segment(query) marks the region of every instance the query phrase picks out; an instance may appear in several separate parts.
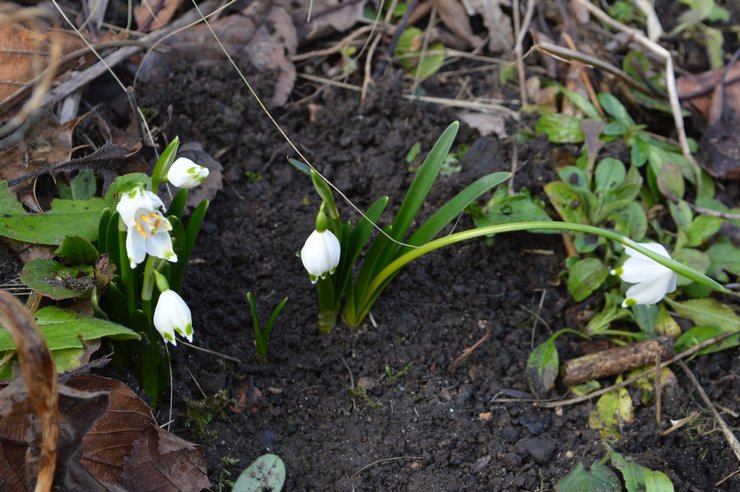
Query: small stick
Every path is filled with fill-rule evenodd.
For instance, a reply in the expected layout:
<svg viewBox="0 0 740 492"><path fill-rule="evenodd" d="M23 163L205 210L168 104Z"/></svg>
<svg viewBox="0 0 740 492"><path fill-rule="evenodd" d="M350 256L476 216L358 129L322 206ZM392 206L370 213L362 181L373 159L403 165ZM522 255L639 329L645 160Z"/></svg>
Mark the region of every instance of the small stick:
<svg viewBox="0 0 740 492"><path fill-rule="evenodd" d="M350 480L354 478L364 471L378 464L383 463L401 460L408 459L423 459L419 456L399 456L390 458L380 459L368 464L361 468L351 476L349 478Z"/></svg>
<svg viewBox="0 0 740 492"><path fill-rule="evenodd" d="M616 383L610 386L585 395L568 399L555 401L534 402L534 406L542 408L553 408L571 405L586 401L610 392L630 385L640 379L650 374L654 369L650 368L620 383ZM707 347L717 343L736 334L736 332L728 332L717 336L713 337L682 352L668 360L660 364L661 369L692 355Z"/></svg>
<svg viewBox="0 0 740 492"><path fill-rule="evenodd" d="M462 354L453 361L452 368L454 370L468 358L476 350L485 342L491 337L491 325L489 321L485 320L478 320L478 326L485 329L485 332L483 336L471 346L464 349Z"/></svg>
<svg viewBox="0 0 740 492"><path fill-rule="evenodd" d="M514 52L515 52L516 61L520 90L520 95L521 105L524 106L528 103L525 84L525 73L523 59L523 43L533 16L536 4L536 0L529 0L525 14L524 22L520 25L519 0L514 0L513 5L514 25L515 29L516 41Z"/></svg>
<svg viewBox="0 0 740 492"><path fill-rule="evenodd" d="M656 339L650 340L622 347L613 348L593 353L568 361L564 363L562 381L565 386L573 386L588 381L621 373L632 368L641 367L651 363L658 354L667 358L673 355L672 346L672 340L666 337L661 337Z"/></svg>
<svg viewBox="0 0 740 492"><path fill-rule="evenodd" d="M732 449L739 462L740 460L740 443L729 427L727 425L711 401L699 382L694 375L692 371L688 368L684 362L679 360L678 363L687 376L691 381L699 393L705 404L709 407L725 438Z"/></svg>
<svg viewBox="0 0 740 492"><path fill-rule="evenodd" d="M660 351L656 351L655 356L655 388L656 398L655 403L656 425L657 429L660 429L661 425L662 399L662 385L661 374L662 370L660 366L661 359L661 355Z"/></svg>

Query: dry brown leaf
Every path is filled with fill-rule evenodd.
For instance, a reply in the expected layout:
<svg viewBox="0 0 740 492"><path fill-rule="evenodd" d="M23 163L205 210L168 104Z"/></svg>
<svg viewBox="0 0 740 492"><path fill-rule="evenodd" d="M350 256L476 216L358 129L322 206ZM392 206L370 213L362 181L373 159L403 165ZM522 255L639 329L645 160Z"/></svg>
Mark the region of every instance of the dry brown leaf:
<svg viewBox="0 0 740 492"><path fill-rule="evenodd" d="M500 139L504 139L508 137L505 126L506 119L503 113L495 113L463 112L457 116L469 126L478 130L481 136L486 136L494 134Z"/></svg>
<svg viewBox="0 0 740 492"><path fill-rule="evenodd" d="M484 24L488 30L489 50L494 53L505 52L512 51L514 44L514 37L511 19L503 13L500 6L510 4L510 2L501 0L462 0L469 16L478 14L482 16Z"/></svg>
<svg viewBox="0 0 740 492"><path fill-rule="evenodd" d="M289 56L295 53L297 46L296 31L289 15L283 7L273 5L269 0L255 0L242 11L211 23L212 28L231 55L237 59L246 54L253 65L260 70L274 71L276 81L271 103L278 106L285 103L292 90L296 77L295 67L289 60ZM140 80L147 82L167 77L176 63L187 62L195 66L210 66L224 59L225 55L206 26L200 24L169 37L163 42L169 49L168 53L150 52L141 64L138 76Z"/></svg>
<svg viewBox="0 0 740 492"><path fill-rule="evenodd" d="M25 137L20 142L13 146L0 149L0 178L12 182L37 171L54 167L54 165L68 161L72 150L72 136L74 128L79 121L79 118L60 125L53 116L48 113L40 116L38 120L26 133Z"/></svg>
<svg viewBox="0 0 740 492"><path fill-rule="evenodd" d="M719 68L696 75L682 76L676 80L678 96L682 101L686 101L711 124L715 122L719 115L717 105L713 103L717 96L720 82L725 68ZM736 109L740 111L740 82L724 86L725 102L734 104ZM740 77L740 62L736 62L728 71L726 80L730 81ZM697 97L691 97L697 94L702 94Z"/></svg>
<svg viewBox="0 0 740 492"><path fill-rule="evenodd" d="M0 102L4 101L26 83L38 76L42 70L47 67L47 59L53 42L60 43L62 54L66 54L81 48L85 45L79 38L68 32L57 30L35 31L17 23L7 22L0 22Z"/></svg>
<svg viewBox="0 0 740 492"><path fill-rule="evenodd" d="M172 18L181 5L182 6L185 0L141 0L141 5L134 8L134 15L139 31L144 32L150 32L164 27Z"/></svg>
<svg viewBox="0 0 740 492"><path fill-rule="evenodd" d="M298 37L301 45L333 33L344 32L353 27L362 16L367 0L313 0L310 22L308 22L308 2L304 2L305 8L293 10L293 21L298 31Z"/></svg>
<svg viewBox="0 0 740 492"><path fill-rule="evenodd" d="M477 48L483 44L483 40L478 36L474 34L470 24L469 17L465 9L459 0L432 0L442 21L449 30L464 40L466 45L470 48Z"/></svg>

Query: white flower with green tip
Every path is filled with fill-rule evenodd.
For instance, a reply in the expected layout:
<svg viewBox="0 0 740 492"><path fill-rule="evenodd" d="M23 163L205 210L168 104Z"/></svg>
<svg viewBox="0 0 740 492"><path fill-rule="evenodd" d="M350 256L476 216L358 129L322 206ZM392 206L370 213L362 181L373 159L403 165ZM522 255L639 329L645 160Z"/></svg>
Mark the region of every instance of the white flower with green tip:
<svg viewBox="0 0 740 492"><path fill-rule="evenodd" d="M622 308L638 304L643 305L654 304L661 301L665 295L676 290L677 274L671 270L632 248L626 247L625 251L629 257L621 267L611 271L611 275L618 275L623 281L634 285L630 286L626 292L626 299L622 304ZM669 259L671 258L667 250L661 245L657 243L642 243L641 246Z"/></svg>
<svg viewBox="0 0 740 492"><path fill-rule="evenodd" d="M208 168L199 165L187 158L181 157L173 162L167 173L167 180L175 186L181 188L192 188L202 183L208 177L209 173Z"/></svg>
<svg viewBox="0 0 740 492"><path fill-rule="evenodd" d="M314 230L305 242L300 254L303 265L309 274L312 283L316 283L319 278L325 278L327 274L333 274L339 263L341 251L340 244L337 238L332 232L327 229L322 231Z"/></svg>
<svg viewBox="0 0 740 492"><path fill-rule="evenodd" d="M162 215L163 203L155 194L140 187L133 190L123 195L116 207L123 222L127 227L126 246L127 255L132 269L143 262L147 254L173 262L177 262L177 256L173 250L171 238L169 232L172 228L170 222Z"/></svg>
<svg viewBox="0 0 740 492"><path fill-rule="evenodd" d="M193 336L192 318L190 310L182 298L174 291L167 289L160 294L155 310L153 318L154 326L166 342L177 345L175 334L176 333L187 339L191 343Z"/></svg>

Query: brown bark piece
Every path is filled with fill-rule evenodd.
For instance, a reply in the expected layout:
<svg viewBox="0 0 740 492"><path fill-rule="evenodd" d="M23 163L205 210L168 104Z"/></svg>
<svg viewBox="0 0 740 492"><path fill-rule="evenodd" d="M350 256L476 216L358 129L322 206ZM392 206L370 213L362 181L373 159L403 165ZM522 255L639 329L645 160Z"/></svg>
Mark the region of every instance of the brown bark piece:
<svg viewBox="0 0 740 492"><path fill-rule="evenodd" d="M667 360L673 356L672 340L666 336L623 347L614 348L590 354L568 361L563 365L562 374L562 381L565 386L572 386L585 382L621 373L627 370L644 366L654 363L656 355L659 352L661 360Z"/></svg>

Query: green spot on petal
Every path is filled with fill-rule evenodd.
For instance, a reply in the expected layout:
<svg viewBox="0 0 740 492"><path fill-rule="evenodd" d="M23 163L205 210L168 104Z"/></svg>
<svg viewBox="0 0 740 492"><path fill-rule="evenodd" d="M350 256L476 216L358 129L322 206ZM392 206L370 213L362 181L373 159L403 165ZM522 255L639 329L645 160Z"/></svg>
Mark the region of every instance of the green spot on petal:
<svg viewBox="0 0 740 492"><path fill-rule="evenodd" d="M630 307L636 304L637 304L637 302L636 300L632 298L629 298L625 300L625 303L627 307Z"/></svg>

